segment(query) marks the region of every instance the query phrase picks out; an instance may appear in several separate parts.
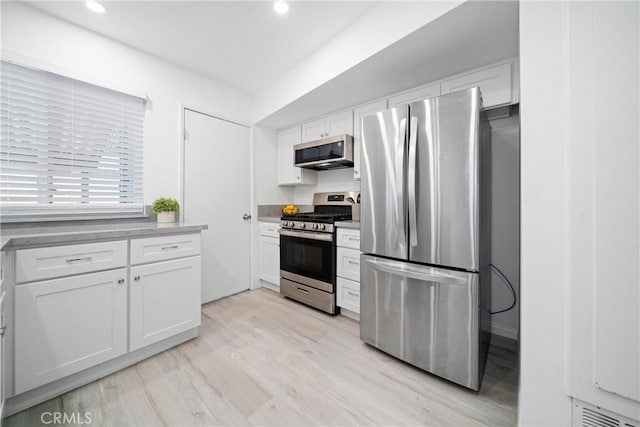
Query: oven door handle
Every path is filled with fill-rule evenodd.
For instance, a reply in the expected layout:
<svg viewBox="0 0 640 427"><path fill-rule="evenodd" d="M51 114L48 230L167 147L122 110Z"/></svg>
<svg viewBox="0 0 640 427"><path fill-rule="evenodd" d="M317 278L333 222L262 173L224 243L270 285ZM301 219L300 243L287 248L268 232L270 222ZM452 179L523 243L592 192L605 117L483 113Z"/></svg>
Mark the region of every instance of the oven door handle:
<svg viewBox="0 0 640 427"><path fill-rule="evenodd" d="M283 229L278 230L280 235L300 238L316 240L331 242L333 241L333 233L319 233L299 231L295 231Z"/></svg>

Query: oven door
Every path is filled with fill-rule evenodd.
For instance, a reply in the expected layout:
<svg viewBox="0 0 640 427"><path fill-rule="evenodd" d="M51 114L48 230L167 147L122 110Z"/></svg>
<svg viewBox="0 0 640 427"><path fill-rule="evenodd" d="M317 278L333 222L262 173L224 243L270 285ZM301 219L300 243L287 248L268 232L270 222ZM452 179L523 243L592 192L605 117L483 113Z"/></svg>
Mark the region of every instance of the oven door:
<svg viewBox="0 0 640 427"><path fill-rule="evenodd" d="M282 277L332 293L335 282L335 245L333 233L318 233L280 229L280 268Z"/></svg>

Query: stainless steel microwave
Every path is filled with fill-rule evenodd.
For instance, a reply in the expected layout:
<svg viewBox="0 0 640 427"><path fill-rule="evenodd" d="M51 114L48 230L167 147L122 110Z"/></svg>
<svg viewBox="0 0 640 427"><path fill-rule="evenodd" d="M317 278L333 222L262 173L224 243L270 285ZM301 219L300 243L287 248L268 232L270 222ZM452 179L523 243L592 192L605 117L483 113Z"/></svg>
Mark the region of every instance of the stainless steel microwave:
<svg viewBox="0 0 640 427"><path fill-rule="evenodd" d="M344 134L303 143L294 146L294 166L317 170L323 170L353 167L353 136Z"/></svg>

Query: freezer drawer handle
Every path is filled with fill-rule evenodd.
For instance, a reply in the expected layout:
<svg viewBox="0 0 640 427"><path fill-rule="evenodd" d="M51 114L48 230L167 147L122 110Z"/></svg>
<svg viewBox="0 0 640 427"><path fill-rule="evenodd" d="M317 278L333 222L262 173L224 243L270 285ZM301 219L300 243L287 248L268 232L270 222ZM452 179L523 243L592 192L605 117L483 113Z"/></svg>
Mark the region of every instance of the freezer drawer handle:
<svg viewBox="0 0 640 427"><path fill-rule="evenodd" d="M383 262L368 260L365 262L375 270L382 271L395 275L409 278L423 281L427 281L437 283L446 283L463 285L467 283L466 279L445 275L424 273L406 269L398 268Z"/></svg>
<svg viewBox="0 0 640 427"><path fill-rule="evenodd" d="M361 264L358 262L360 261L354 261L350 259L346 261L350 264L357 265Z"/></svg>
<svg viewBox="0 0 640 427"><path fill-rule="evenodd" d="M359 293L351 292L353 291L348 291L347 293L352 296L354 296L358 297L359 295Z"/></svg>
<svg viewBox="0 0 640 427"><path fill-rule="evenodd" d="M180 246L178 245L174 245L170 246L162 247L161 250L177 249Z"/></svg>
<svg viewBox="0 0 640 427"><path fill-rule="evenodd" d="M308 294L309 294L309 291L305 289L301 288L298 287L297 290L303 293Z"/></svg>

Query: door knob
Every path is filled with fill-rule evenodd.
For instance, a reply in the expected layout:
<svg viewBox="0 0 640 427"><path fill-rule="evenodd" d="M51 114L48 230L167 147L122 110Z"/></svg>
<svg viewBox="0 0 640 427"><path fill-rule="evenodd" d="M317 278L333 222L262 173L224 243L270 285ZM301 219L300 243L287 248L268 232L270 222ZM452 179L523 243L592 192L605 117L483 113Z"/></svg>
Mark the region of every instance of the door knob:
<svg viewBox="0 0 640 427"><path fill-rule="evenodd" d="M251 217L251 214L244 214L242 218L244 219L242 220L247 220L251 219L252 215Z"/></svg>

